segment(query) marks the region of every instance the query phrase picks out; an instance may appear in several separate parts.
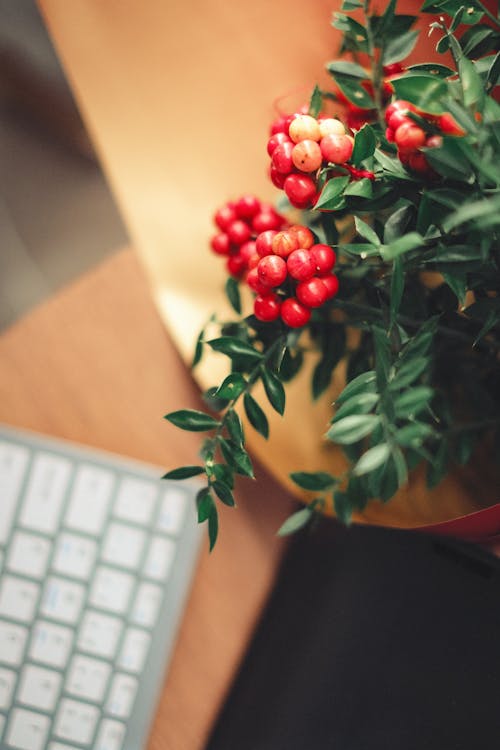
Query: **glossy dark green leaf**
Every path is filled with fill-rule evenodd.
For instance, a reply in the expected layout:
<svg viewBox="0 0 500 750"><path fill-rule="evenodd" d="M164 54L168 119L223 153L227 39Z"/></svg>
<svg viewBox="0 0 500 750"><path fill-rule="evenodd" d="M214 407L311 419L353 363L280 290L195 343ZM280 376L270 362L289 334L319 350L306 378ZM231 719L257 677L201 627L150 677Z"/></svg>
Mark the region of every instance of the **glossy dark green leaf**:
<svg viewBox="0 0 500 750"><path fill-rule="evenodd" d="M194 368L200 361L202 357L203 353L203 348L204 330L202 330L198 336L196 341L195 348L191 365L191 368Z"/></svg>
<svg viewBox="0 0 500 750"><path fill-rule="evenodd" d="M341 8L342 11L349 11L358 9L362 7L363 5L363 0L343 0Z"/></svg>
<svg viewBox="0 0 500 750"><path fill-rule="evenodd" d="M424 238L417 232L412 231L395 240L388 245L381 246L380 253L383 259L387 261L392 260L411 251L421 248L424 244Z"/></svg>
<svg viewBox="0 0 500 750"><path fill-rule="evenodd" d="M254 476L252 464L249 456L245 449L240 445L232 441L221 438L219 441L220 448L226 462L233 468L236 473L253 478Z"/></svg>
<svg viewBox="0 0 500 750"><path fill-rule="evenodd" d="M232 307L236 313L241 314L241 300L238 283L236 279L232 277L228 277L226 281L225 288L226 295Z"/></svg>
<svg viewBox="0 0 500 750"><path fill-rule="evenodd" d="M358 234L369 242L372 246L378 246L381 244L378 236L372 227L359 217L360 216L355 216L355 227Z"/></svg>
<svg viewBox="0 0 500 750"><path fill-rule="evenodd" d="M376 137L373 129L369 124L365 124L356 132L354 140L354 146L350 161L355 165L361 164L364 160L373 155L376 147Z"/></svg>
<svg viewBox="0 0 500 750"><path fill-rule="evenodd" d="M346 401L359 393L366 392L375 392L376 388L376 374L374 370L370 370L362 373L349 382L337 398L335 404L338 407Z"/></svg>
<svg viewBox="0 0 500 750"><path fill-rule="evenodd" d="M250 423L254 428L258 432L265 438L267 439L269 435L269 427L268 420L263 410L257 402L249 393L244 393L243 402L246 415Z"/></svg>
<svg viewBox="0 0 500 750"><path fill-rule="evenodd" d="M272 407L281 415L283 415L285 410L286 398L285 390L281 381L276 374L267 368L264 368L262 372L262 381L266 395Z"/></svg>
<svg viewBox="0 0 500 750"><path fill-rule="evenodd" d="M162 478L169 480L182 480L196 476L205 473L205 468L201 466L190 465L182 467L168 471Z"/></svg>
<svg viewBox="0 0 500 750"><path fill-rule="evenodd" d="M213 511L208 518L208 527L209 545L209 549L211 553L216 543L218 535L218 514L215 505Z"/></svg>
<svg viewBox="0 0 500 750"><path fill-rule="evenodd" d="M244 377L239 373L235 372L227 376L216 391L214 396L227 400L232 400L238 397L246 387L247 383Z"/></svg>
<svg viewBox="0 0 500 750"><path fill-rule="evenodd" d="M232 440L237 444L242 445L244 442L244 432L242 423L240 418L237 412L233 408L225 415L225 425L227 429Z"/></svg>
<svg viewBox="0 0 500 750"><path fill-rule="evenodd" d="M412 179L406 171L398 158L392 157L384 153L381 149L377 148L374 154L375 159L382 169L384 178L390 177L397 180L412 181Z"/></svg>
<svg viewBox="0 0 500 750"><path fill-rule="evenodd" d="M429 149L425 149L425 155L432 167L440 174L451 179L466 182L472 181L473 175L473 170L471 164L465 159L462 151L455 138L447 138L443 140L443 146Z"/></svg>
<svg viewBox="0 0 500 750"><path fill-rule="evenodd" d="M451 76L455 75L455 70L441 64L433 63L419 63L408 67L408 70L413 73L424 73L441 78L448 78Z"/></svg>
<svg viewBox="0 0 500 750"><path fill-rule="evenodd" d="M367 80L369 77L368 71L356 63L340 60L336 60L327 64L327 69L331 74L343 76L361 80Z"/></svg>
<svg viewBox="0 0 500 750"><path fill-rule="evenodd" d="M397 417L402 418L414 417L426 408L434 394L433 389L426 386L418 386L404 392L394 400L394 406Z"/></svg>
<svg viewBox="0 0 500 750"><path fill-rule="evenodd" d="M373 99L363 86L359 83L357 79L337 74L333 76L338 86L346 98L357 107L364 109L372 109L375 107L375 103Z"/></svg>
<svg viewBox="0 0 500 750"><path fill-rule="evenodd" d="M227 464L220 463L212 464L211 471L211 475L221 482L228 486L230 489L234 489L234 479L233 472Z"/></svg>
<svg viewBox="0 0 500 750"><path fill-rule="evenodd" d="M412 204L405 204L391 213L388 217L384 227L384 244L389 245L401 237L405 233L414 212L414 208Z"/></svg>
<svg viewBox="0 0 500 750"><path fill-rule="evenodd" d="M217 496L224 504L231 507L235 507L235 502L231 488L226 485L223 481L216 480L211 485Z"/></svg>
<svg viewBox="0 0 500 750"><path fill-rule="evenodd" d="M198 523L201 523L207 520L215 508L213 499L208 488L204 488L197 493L196 500L197 509L198 517Z"/></svg>
<svg viewBox="0 0 500 750"><path fill-rule="evenodd" d="M317 472L294 472L290 474L290 477L294 483L303 489L311 491L320 491L326 489L336 482L335 481L334 477L328 473L319 471Z"/></svg>
<svg viewBox="0 0 500 750"><path fill-rule="evenodd" d="M207 431L218 427L220 422L211 416L203 412L190 409L185 409L168 413L164 418L179 428L190 431Z"/></svg>
<svg viewBox="0 0 500 750"><path fill-rule="evenodd" d="M336 177L329 180L325 185L315 206L316 209L332 209L336 207L341 196L350 179L347 175L344 177Z"/></svg>
<svg viewBox="0 0 500 750"><path fill-rule="evenodd" d="M466 57L462 56L458 64L458 70L463 92L463 100L466 107L470 107L473 105L480 107L484 96L483 84L480 77L475 68L473 63Z"/></svg>
<svg viewBox="0 0 500 750"><path fill-rule="evenodd" d="M281 537L287 536L296 532L308 524L315 512L308 507L304 507L289 516L278 530L277 535Z"/></svg>
<svg viewBox="0 0 500 750"><path fill-rule="evenodd" d="M344 196L348 196L365 198L370 199L373 195L373 183L371 179L365 178L361 178L363 179L353 181L348 184L344 191Z"/></svg>
<svg viewBox="0 0 500 750"><path fill-rule="evenodd" d="M409 31L401 35L391 38L388 42L384 49L382 59L385 66L405 59L412 51L417 41L419 34L417 31Z"/></svg>
<svg viewBox="0 0 500 750"><path fill-rule="evenodd" d="M393 263L393 272L391 277L390 298L390 317L391 325L394 325L398 314L404 290L405 280L403 265L401 258L396 258Z"/></svg>
<svg viewBox="0 0 500 750"><path fill-rule="evenodd" d="M257 361L262 359L262 354L251 346L251 345L235 337L229 336L224 336L208 341L207 344L215 351L224 354L232 359L242 357L249 360Z"/></svg>
<svg viewBox="0 0 500 750"><path fill-rule="evenodd" d="M323 98L322 93L320 88L316 85L314 88L310 98L309 105L309 114L314 117L316 117L320 114L323 104Z"/></svg>
<svg viewBox="0 0 500 750"><path fill-rule="evenodd" d="M376 427L380 420L379 416L373 415L350 415L334 423L329 429L327 433L327 437L334 442L344 445L354 443L360 440L367 435Z"/></svg>
<svg viewBox="0 0 500 750"><path fill-rule="evenodd" d="M434 114L441 114L446 110L445 101L448 95L448 87L446 81L433 75L419 73L412 75L408 75L398 78L394 78L390 81L395 90L397 98L409 101L424 111Z"/></svg>

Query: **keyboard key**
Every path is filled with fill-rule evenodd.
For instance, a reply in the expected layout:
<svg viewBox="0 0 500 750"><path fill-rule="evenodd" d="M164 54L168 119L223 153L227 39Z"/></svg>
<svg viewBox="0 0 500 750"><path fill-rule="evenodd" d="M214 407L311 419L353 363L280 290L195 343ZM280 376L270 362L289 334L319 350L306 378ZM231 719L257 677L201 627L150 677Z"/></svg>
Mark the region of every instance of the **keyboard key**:
<svg viewBox="0 0 500 750"><path fill-rule="evenodd" d="M149 648L151 640L151 636L143 630L135 628L128 628L125 634L117 664L121 668L132 672L139 673L142 671Z"/></svg>
<svg viewBox="0 0 500 750"><path fill-rule="evenodd" d="M154 537L148 546L148 551L143 571L144 576L162 581L166 580L175 557L176 544L170 539L159 537Z"/></svg>
<svg viewBox="0 0 500 750"><path fill-rule="evenodd" d="M34 612L38 600L40 587L37 584L12 576L5 575L0 583L0 614L22 622L32 622Z"/></svg>
<svg viewBox="0 0 500 750"><path fill-rule="evenodd" d="M102 701L111 670L111 666L108 663L77 654L73 657L65 685L65 691L79 698L98 703Z"/></svg>
<svg viewBox="0 0 500 750"><path fill-rule="evenodd" d="M69 624L74 624L78 620L82 606L85 592L84 587L80 584L71 582L55 577L51 577L47 580L42 597L40 612L47 617Z"/></svg>
<svg viewBox="0 0 500 750"><path fill-rule="evenodd" d="M144 532L119 523L111 523L107 531L103 542L102 557L105 562L131 569L136 569L139 565L146 537Z"/></svg>
<svg viewBox="0 0 500 750"><path fill-rule="evenodd" d="M176 487L170 487L163 493L159 513L156 526L158 530L175 535L179 533L182 527L187 508L187 496L182 490Z"/></svg>
<svg viewBox="0 0 500 750"><path fill-rule="evenodd" d="M57 742L51 742L48 747L48 750L75 750L75 749L74 745L69 746L69 745Z"/></svg>
<svg viewBox="0 0 500 750"><path fill-rule="evenodd" d="M18 750L42 750L45 744L50 724L50 719L46 716L24 709L16 708L11 711L9 725L6 738L7 745Z"/></svg>
<svg viewBox="0 0 500 750"><path fill-rule="evenodd" d="M141 583L138 589L130 617L135 624L153 628L156 622L160 605L162 600L162 590L158 585L147 583Z"/></svg>
<svg viewBox="0 0 500 750"><path fill-rule="evenodd" d="M0 620L0 662L14 666L18 666L21 663L28 634L27 628Z"/></svg>
<svg viewBox="0 0 500 750"><path fill-rule="evenodd" d="M82 536L70 533L62 533L57 540L52 566L54 570L67 576L78 578L84 580L88 580L96 557L97 545L95 541Z"/></svg>
<svg viewBox="0 0 500 750"><path fill-rule="evenodd" d="M70 699L63 699L60 704L55 721L54 734L61 739L82 744L90 744L95 732L96 726L100 713L96 707Z"/></svg>
<svg viewBox="0 0 500 750"><path fill-rule="evenodd" d="M134 580L131 575L102 566L97 569L92 586L89 599L90 604L98 608L113 612L119 614L126 611L131 594Z"/></svg>
<svg viewBox="0 0 500 750"><path fill-rule="evenodd" d="M65 519L65 525L70 528L97 536L101 532L108 513L109 503L115 481L112 471L90 465L81 465L78 470L76 475L73 489Z"/></svg>
<svg viewBox="0 0 500 750"><path fill-rule="evenodd" d="M109 659L113 659L116 651L117 646L123 627L122 621L115 617L95 612L90 610L85 613L80 630L77 645L80 650Z"/></svg>
<svg viewBox="0 0 500 750"><path fill-rule="evenodd" d="M73 631L66 627L43 621L37 621L33 627L32 636L29 652L29 657L33 660L50 666L64 668L67 662L73 639Z"/></svg>
<svg viewBox="0 0 500 750"><path fill-rule="evenodd" d="M125 736L126 726L121 722L105 718L101 722L97 736L96 742L94 746L94 750L122 750L122 744Z"/></svg>
<svg viewBox="0 0 500 750"><path fill-rule="evenodd" d="M0 441L0 496L3 510L0 514L0 545L5 544L9 537L13 519L17 505L17 502L30 456L29 450L24 447L4 441Z"/></svg>
<svg viewBox="0 0 500 750"><path fill-rule="evenodd" d="M156 485L150 481L133 477L127 477L121 480L113 513L118 518L142 525L146 525L150 523L153 513L156 500L158 493L158 489Z"/></svg>
<svg viewBox="0 0 500 750"><path fill-rule="evenodd" d="M24 501L21 510L19 523L24 527L48 534L54 534L59 526L60 513L72 470L72 463L67 459L50 453L38 452L34 460Z"/></svg>
<svg viewBox="0 0 500 750"><path fill-rule="evenodd" d="M7 561L7 568L16 573L40 579L44 577L46 570L51 547L49 540L43 538L35 535L17 531L13 537Z"/></svg>
<svg viewBox="0 0 500 750"><path fill-rule="evenodd" d="M12 698L16 680L16 672L4 668L0 668L0 709L4 710L8 710L12 703Z"/></svg>
<svg viewBox="0 0 500 750"><path fill-rule="evenodd" d="M23 669L21 676L20 683L17 695L17 701L26 705L45 711L53 711L60 692L62 678L61 674L55 671L32 665L26 665Z"/></svg>
<svg viewBox="0 0 500 750"><path fill-rule="evenodd" d="M137 679L129 675L118 673L114 675L113 680L105 709L107 713L117 718L127 719L130 715L137 691L138 683Z"/></svg>

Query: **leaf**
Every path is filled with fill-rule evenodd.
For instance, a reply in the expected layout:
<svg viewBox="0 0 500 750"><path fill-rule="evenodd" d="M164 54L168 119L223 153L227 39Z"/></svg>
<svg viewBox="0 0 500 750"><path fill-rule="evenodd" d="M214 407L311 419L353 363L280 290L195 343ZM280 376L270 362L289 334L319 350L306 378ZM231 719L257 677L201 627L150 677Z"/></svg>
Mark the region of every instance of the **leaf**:
<svg viewBox="0 0 500 750"><path fill-rule="evenodd" d="M379 246L381 244L378 236L374 230L367 223L357 216L354 216L356 232L370 243L375 246Z"/></svg>
<svg viewBox="0 0 500 750"><path fill-rule="evenodd" d="M401 366L397 371L393 379L389 384L389 390L404 388L414 383L429 366L430 362L429 358L425 357L418 357L414 356Z"/></svg>
<svg viewBox="0 0 500 750"><path fill-rule="evenodd" d="M321 111L323 104L323 99L322 92L318 85L315 85L312 93L310 98L308 111L311 116L317 117Z"/></svg>
<svg viewBox="0 0 500 750"><path fill-rule="evenodd" d="M333 495L335 514L340 521L346 525L350 525L352 517L352 510L347 493L340 491L336 491Z"/></svg>
<svg viewBox="0 0 500 750"><path fill-rule="evenodd" d="M342 11L348 11L355 10L362 7L363 5L363 0L343 0L341 8Z"/></svg>
<svg viewBox="0 0 500 750"><path fill-rule="evenodd" d="M200 361L202 357L203 352L203 348L204 330L202 330L198 336L196 342L193 357L191 364L191 367L193 370Z"/></svg>
<svg viewBox="0 0 500 750"><path fill-rule="evenodd" d="M190 465L171 470L165 474L162 478L169 480L182 480L196 476L205 473L205 468L201 466Z"/></svg>
<svg viewBox="0 0 500 750"><path fill-rule="evenodd" d="M381 443L366 451L361 457L355 466L353 472L355 476L361 476L371 472L387 461L391 453L389 445L386 443Z"/></svg>
<svg viewBox="0 0 500 750"><path fill-rule="evenodd" d="M206 413L200 411L189 409L185 409L168 413L164 418L173 424L178 428L194 432L199 431L206 431L214 429L218 427L220 422Z"/></svg>
<svg viewBox="0 0 500 750"><path fill-rule="evenodd" d="M384 174L384 178L389 176L395 179L408 181L412 181L413 179L405 170L399 159L389 156L378 148L374 152L375 161L382 167Z"/></svg>
<svg viewBox="0 0 500 750"><path fill-rule="evenodd" d="M256 350L249 344L235 337L229 336L223 336L216 339L213 339L207 342L212 349L227 356L232 359L242 357L246 359L257 361L262 359L262 354Z"/></svg>
<svg viewBox="0 0 500 750"><path fill-rule="evenodd" d="M334 442L341 444L351 444L360 440L371 432L380 422L380 418L375 415L350 415L335 423L330 427L327 433L327 437Z"/></svg>
<svg viewBox="0 0 500 750"><path fill-rule="evenodd" d="M213 499L208 488L204 488L197 493L196 500L198 519L198 523L202 523L207 520L215 508Z"/></svg>
<svg viewBox="0 0 500 750"><path fill-rule="evenodd" d="M281 415L283 415L285 410L286 396L284 387L278 376L273 372L267 368L264 368L261 376L266 395L272 407Z"/></svg>
<svg viewBox="0 0 500 750"><path fill-rule="evenodd" d="M355 165L358 165L367 158L373 155L376 147L376 139L373 129L369 124L365 124L361 128L355 135L354 140L354 146L350 161Z"/></svg>
<svg viewBox="0 0 500 750"><path fill-rule="evenodd" d="M372 180L365 178L361 178L363 179L353 181L348 184L344 192L344 197L350 196L355 197L371 198L373 194L373 185Z"/></svg>
<svg viewBox="0 0 500 750"><path fill-rule="evenodd" d="M410 204L405 204L389 215L384 227L384 244L390 244L403 235L411 219L414 209L414 207Z"/></svg>
<svg viewBox="0 0 500 750"><path fill-rule="evenodd" d="M363 80L367 80L369 77L367 70L362 67L357 63L339 60L335 60L327 64L327 69L331 74L336 75L346 76L357 79Z"/></svg>
<svg viewBox="0 0 500 750"><path fill-rule="evenodd" d="M349 382L348 384L338 396L335 403L337 407L355 395L361 392L366 391L374 392L376 387L376 375L374 370L370 370L362 373Z"/></svg>
<svg viewBox="0 0 500 750"><path fill-rule="evenodd" d="M235 507L235 501L231 489L222 481L217 480L211 485L217 496L224 504L231 507Z"/></svg>
<svg viewBox="0 0 500 750"><path fill-rule="evenodd" d="M375 103L364 87L359 84L356 79L345 76L337 75L333 76L338 86L346 98L358 108L371 110L375 107Z"/></svg>
<svg viewBox="0 0 500 750"><path fill-rule="evenodd" d="M225 419L225 425L228 431L231 438L236 444L241 445L244 443L244 433L243 428L240 417L237 412L233 408L227 412Z"/></svg>
<svg viewBox="0 0 500 750"><path fill-rule="evenodd" d="M253 478L254 476L252 464L249 456L245 449L240 445L236 444L231 441L220 437L219 442L220 448L226 462L239 474Z"/></svg>
<svg viewBox="0 0 500 750"><path fill-rule="evenodd" d="M228 277L226 281L225 288L226 295L232 307L236 313L241 314L241 301L238 283L234 277Z"/></svg>
<svg viewBox="0 0 500 750"><path fill-rule="evenodd" d="M474 201L468 201L464 203L445 219L443 223L443 230L447 233L459 226L471 220L479 220L484 217L493 216L498 216L500 209L500 201L498 196L491 198L484 198Z"/></svg>
<svg viewBox="0 0 500 750"><path fill-rule="evenodd" d="M441 175L448 178L465 182L470 182L473 178L473 171L470 163L464 157L462 150L453 137L443 138L443 146L439 147L424 149L425 155L432 167Z"/></svg>
<svg viewBox="0 0 500 750"><path fill-rule="evenodd" d="M237 398L246 387L247 383L244 377L239 373L235 372L226 377L216 391L214 395L225 400L231 400Z"/></svg>
<svg viewBox="0 0 500 750"><path fill-rule="evenodd" d="M413 73L426 73L441 78L447 78L455 75L456 72L452 69L443 65L435 63L421 63L409 66L407 70Z"/></svg>
<svg viewBox="0 0 500 750"><path fill-rule="evenodd" d="M464 101L464 105L467 107L477 104L480 106L480 102L484 97L484 91L482 81L473 64L467 57L462 56L458 63L458 70L462 86Z"/></svg>
<svg viewBox="0 0 500 750"><path fill-rule="evenodd" d="M401 258L395 258L393 265L393 271L391 279L390 304L390 318L391 326L394 326L400 306L403 295L405 283L404 271Z"/></svg>
<svg viewBox="0 0 500 750"><path fill-rule="evenodd" d="M258 432L265 438L267 439L269 435L269 426L267 418L264 412L257 402L249 393L244 393L243 402L246 415L250 423L254 428Z"/></svg>
<svg viewBox="0 0 500 750"><path fill-rule="evenodd" d="M214 477L221 482L231 489L235 488L234 487L234 479L233 472L227 464L220 463L212 464L210 477Z"/></svg>
<svg viewBox="0 0 500 750"><path fill-rule="evenodd" d="M387 245L380 247L380 254L383 259L387 261L392 260L410 251L423 247L424 243L423 237L417 232L412 231L406 234Z"/></svg>
<svg viewBox="0 0 500 750"><path fill-rule="evenodd" d="M465 303L467 288L467 279L466 274L459 271L451 273L452 272L443 273L443 276L447 284L456 296L458 301L462 307Z"/></svg>
<svg viewBox="0 0 500 750"><path fill-rule="evenodd" d="M290 474L290 477L294 483L303 489L311 491L320 491L326 489L336 482L335 481L334 477L328 473L319 471L317 472L294 472Z"/></svg>
<svg viewBox="0 0 500 750"><path fill-rule="evenodd" d="M378 392L383 393L385 389L388 380L392 357L391 356L390 341L386 330L378 327L373 327L373 339L375 354L375 367Z"/></svg>
<svg viewBox="0 0 500 750"><path fill-rule="evenodd" d="M312 518L314 511L308 507L304 507L289 516L278 530L277 535L281 537L289 535L294 533L305 526Z"/></svg>
<svg viewBox="0 0 500 750"><path fill-rule="evenodd" d="M209 551L211 552L215 545L217 539L218 533L218 514L216 509L214 505L214 509L208 518L208 525L209 547Z"/></svg>
<svg viewBox="0 0 500 750"><path fill-rule="evenodd" d="M388 65L402 60L410 54L416 43L419 35L419 31L409 31L404 34L392 38L388 42L383 52L382 60L384 65Z"/></svg>
<svg viewBox="0 0 500 750"><path fill-rule="evenodd" d="M403 427L394 434L394 438L398 444L404 447L418 447L427 439L435 434L434 429L426 423L418 422L414 422Z"/></svg>
<svg viewBox="0 0 500 750"><path fill-rule="evenodd" d="M424 111L433 114L442 114L445 110L445 100L448 94L448 87L446 81L440 78L422 73L411 75L405 75L399 78L392 78L391 83L395 90L397 98L409 101Z"/></svg>
<svg viewBox="0 0 500 750"><path fill-rule="evenodd" d="M344 177L336 177L329 180L325 185L315 205L315 209L333 209L338 205L339 199L348 183L350 178L346 176Z"/></svg>
<svg viewBox="0 0 500 750"><path fill-rule="evenodd" d="M404 418L413 417L427 407L430 400L434 394L433 389L426 386L418 386L403 393L394 400L394 404L396 416L400 418Z"/></svg>
<svg viewBox="0 0 500 750"><path fill-rule="evenodd" d="M336 412L333 421L334 422L338 421L346 416L353 414L365 414L370 412L379 401L379 396L377 393L369 392L360 392L344 402Z"/></svg>

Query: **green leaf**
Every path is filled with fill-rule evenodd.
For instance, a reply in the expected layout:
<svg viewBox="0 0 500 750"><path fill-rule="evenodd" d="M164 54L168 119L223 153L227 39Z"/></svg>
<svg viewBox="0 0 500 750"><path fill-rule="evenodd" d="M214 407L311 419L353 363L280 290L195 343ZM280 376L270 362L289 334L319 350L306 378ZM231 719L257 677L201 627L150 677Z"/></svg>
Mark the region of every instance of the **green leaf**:
<svg viewBox="0 0 500 750"><path fill-rule="evenodd" d="M376 376L375 371L371 370L362 373L349 382L337 398L335 403L337 407L352 397L359 393L368 391L375 392L376 386Z"/></svg>
<svg viewBox="0 0 500 750"><path fill-rule="evenodd" d="M214 429L218 427L220 422L204 412L190 409L185 409L168 413L164 418L179 428L190 431L206 431Z"/></svg>
<svg viewBox="0 0 500 750"><path fill-rule="evenodd" d="M391 279L390 308L390 318L391 326L394 326L400 306L403 295L405 283L405 279L403 266L401 258L396 258L393 262L393 271Z"/></svg>
<svg viewBox="0 0 500 750"><path fill-rule="evenodd" d="M354 216L356 232L370 243L375 246L379 246L381 244L378 236L374 230L367 223L357 216Z"/></svg>
<svg viewBox="0 0 500 750"><path fill-rule="evenodd" d="M311 116L317 117L321 111L323 104L323 99L322 92L318 85L315 86L312 93L310 99L308 111Z"/></svg>
<svg viewBox="0 0 500 750"><path fill-rule="evenodd" d="M482 81L473 64L467 57L462 56L458 63L458 70L462 86L465 107L471 107L472 105L479 104L484 97L484 91Z"/></svg>
<svg viewBox="0 0 500 750"><path fill-rule="evenodd" d="M166 473L162 478L169 480L182 480L196 476L205 473L205 469L201 466L190 465L174 469Z"/></svg>
<svg viewBox="0 0 500 750"><path fill-rule="evenodd" d="M352 517L352 508L347 493L337 490L333 495L335 514L340 521L346 525L350 525Z"/></svg>
<svg viewBox="0 0 500 750"><path fill-rule="evenodd" d="M399 367L393 379L389 384L389 389L399 389L407 387L416 381L429 366L430 361L428 357L418 357L414 356Z"/></svg>
<svg viewBox="0 0 500 750"><path fill-rule="evenodd" d="M382 167L384 173L383 177L391 177L399 180L412 181L413 179L405 170L399 159L394 157L390 157L378 148L374 152L375 161Z"/></svg>
<svg viewBox="0 0 500 750"><path fill-rule="evenodd" d="M334 77L337 84L344 95L351 103L362 109L373 109L375 105L374 101L364 88L358 83L356 79L337 74Z"/></svg>
<svg viewBox="0 0 500 750"><path fill-rule="evenodd" d="M359 8L363 7L363 0L343 0L341 8L342 11L348 11L355 10Z"/></svg>
<svg viewBox="0 0 500 750"><path fill-rule="evenodd" d="M361 392L356 394L344 402L336 412L333 421L336 422L343 418L352 414L365 414L371 412L379 400L379 394L367 391L369 392Z"/></svg>
<svg viewBox="0 0 500 750"><path fill-rule="evenodd" d="M213 499L208 488L203 488L197 493L196 500L197 509L198 517L198 523L202 523L207 520L215 508Z"/></svg>
<svg viewBox="0 0 500 750"><path fill-rule="evenodd" d="M290 474L290 477L294 483L303 489L311 491L320 491L326 489L335 483L335 478L328 473L319 471L317 472L294 472Z"/></svg>
<svg viewBox="0 0 500 750"><path fill-rule="evenodd" d="M258 432L265 438L267 439L269 435L269 426L267 418L264 412L257 402L249 393L245 393L243 399L244 407L246 415L250 423L254 428Z"/></svg>
<svg viewBox="0 0 500 750"><path fill-rule="evenodd" d="M355 135L354 142L354 146L350 161L355 165L358 165L367 158L373 155L376 147L376 139L373 129L370 125L366 124L361 127Z"/></svg>
<svg viewBox="0 0 500 750"><path fill-rule="evenodd" d="M201 359L202 358L203 350L204 330L202 330L198 336L196 342L193 357L191 364L191 368L194 369Z"/></svg>
<svg viewBox="0 0 500 750"><path fill-rule="evenodd" d="M443 276L447 284L456 296L458 301L462 307L465 303L467 288L467 277L465 273L458 271L451 273L452 272L443 273Z"/></svg>
<svg viewBox="0 0 500 750"><path fill-rule="evenodd" d="M500 201L498 196L491 198L484 198L474 201L468 201L464 203L445 219L443 223L443 230L448 233L453 229L471 220L477 221L485 217L494 216L498 216L500 209Z"/></svg>
<svg viewBox="0 0 500 750"><path fill-rule="evenodd" d="M409 31L404 34L392 38L388 42L383 52L382 60L384 65L388 65L402 60L410 54L416 43L419 35L419 31Z"/></svg>
<svg viewBox="0 0 500 750"><path fill-rule="evenodd" d="M371 198L373 194L373 185L372 180L365 178L361 178L363 179L353 181L348 184L344 192L344 197L350 196L354 197Z"/></svg>
<svg viewBox="0 0 500 750"><path fill-rule="evenodd" d="M264 368L261 375L266 395L272 407L281 415L283 415L285 410L286 397L285 390L281 381L277 375L267 368Z"/></svg>
<svg viewBox="0 0 500 750"><path fill-rule="evenodd" d="M419 447L424 441L435 434L434 429L429 424L420 422L414 422L401 428L394 434L394 438L400 446L412 448Z"/></svg>
<svg viewBox="0 0 500 750"><path fill-rule="evenodd" d="M232 277L228 277L226 281L225 288L226 295L232 307L236 313L241 314L241 301L238 283L236 279Z"/></svg>
<svg viewBox="0 0 500 750"><path fill-rule="evenodd" d="M396 416L400 418L406 418L413 417L426 408L434 394L433 389L426 386L418 386L403 393L395 399L394 404Z"/></svg>
<svg viewBox="0 0 500 750"><path fill-rule="evenodd" d="M243 428L240 417L237 412L233 408L227 412L225 419L225 425L231 438L236 444L241 445L244 443L244 433Z"/></svg>
<svg viewBox="0 0 500 750"><path fill-rule="evenodd" d="M308 507L304 507L289 516L278 530L277 535L281 537L289 535L294 533L305 526L312 518L314 511Z"/></svg>
<svg viewBox="0 0 500 750"><path fill-rule="evenodd" d="M469 161L465 159L461 148L454 137L443 138L443 146L434 148L424 149L426 158L434 169L444 177L460 181L469 182L474 178L473 170Z"/></svg>
<svg viewBox="0 0 500 750"><path fill-rule="evenodd" d="M397 98L409 101L424 111L433 114L442 114L446 109L444 101L448 94L448 88L447 84L443 79L430 75L420 73L412 75L407 74L402 77L390 79L395 90Z"/></svg>
<svg viewBox="0 0 500 750"><path fill-rule="evenodd" d="M361 80L368 80L369 76L367 70L362 67L357 63L339 60L335 60L327 64L327 69L331 74L345 76Z"/></svg>
<svg viewBox="0 0 500 750"><path fill-rule="evenodd" d="M389 244L401 237L405 232L413 214L414 208L411 204L405 204L389 215L384 226L384 243Z"/></svg>
<svg viewBox="0 0 500 750"><path fill-rule="evenodd" d="M210 476L213 477L223 483L232 490L234 487L234 479L233 472L227 464L220 463L216 463L211 466L211 472Z"/></svg>
<svg viewBox="0 0 500 750"><path fill-rule="evenodd" d="M336 177L329 180L325 185L315 206L315 209L319 209L332 210L338 206L339 199L342 195L345 188L349 182L350 177L347 176L343 177Z"/></svg>
<svg viewBox="0 0 500 750"><path fill-rule="evenodd" d="M327 433L327 437L334 442L341 444L351 444L360 440L371 432L380 423L380 418L375 415L350 415L334 423L329 429Z"/></svg>
<svg viewBox="0 0 500 750"><path fill-rule="evenodd" d="M216 397L226 400L231 400L237 398L247 386L247 383L244 377L239 373L235 372L227 376L215 392Z"/></svg>
<svg viewBox="0 0 500 750"><path fill-rule="evenodd" d="M410 232L386 246L381 246L380 250L380 254L383 259L387 261L392 260L410 251L415 250L424 246L424 238L417 232Z"/></svg>
<svg viewBox="0 0 500 750"><path fill-rule="evenodd" d="M218 515L215 506L213 511L208 518L208 525L209 547L209 551L211 552L215 545L217 539L218 533Z"/></svg>
<svg viewBox="0 0 500 750"><path fill-rule="evenodd" d="M223 481L216 480L211 485L217 496L224 504L231 507L235 507L235 501L231 490Z"/></svg>
<svg viewBox="0 0 500 750"><path fill-rule="evenodd" d="M435 63L420 63L408 67L408 71L412 73L424 73L441 78L448 78L455 75L455 71L447 66Z"/></svg>
<svg viewBox="0 0 500 750"><path fill-rule="evenodd" d="M216 339L213 339L207 342L212 349L227 356L232 359L242 357L246 359L257 361L262 359L262 354L256 350L249 344L235 337L229 336L223 336Z"/></svg>
<svg viewBox="0 0 500 750"><path fill-rule="evenodd" d="M378 392L383 393L387 383L392 359L391 355L390 342L387 331L379 327L373 327L373 339L375 354L375 367Z"/></svg>
<svg viewBox="0 0 500 750"><path fill-rule="evenodd" d="M361 476L373 471L386 462L390 455L391 454L390 447L387 443L381 443L366 451L361 457L355 466L353 472L355 476Z"/></svg>
<svg viewBox="0 0 500 750"><path fill-rule="evenodd" d="M221 438L219 440L220 448L226 462L239 474L253 478L254 476L252 464L249 456L245 449L241 445L237 444L232 441Z"/></svg>

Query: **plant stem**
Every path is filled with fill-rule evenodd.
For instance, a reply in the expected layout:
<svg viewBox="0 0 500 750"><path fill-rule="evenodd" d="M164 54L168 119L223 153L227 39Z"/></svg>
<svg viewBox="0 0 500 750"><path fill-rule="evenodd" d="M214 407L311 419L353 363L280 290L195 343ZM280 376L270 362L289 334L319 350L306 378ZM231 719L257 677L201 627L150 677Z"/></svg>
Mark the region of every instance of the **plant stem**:
<svg viewBox="0 0 500 750"><path fill-rule="evenodd" d="M383 131L385 130L385 124L382 111L383 107L381 88L383 76L382 55L382 49L377 57L373 32L372 29L370 11L370 0L365 0L364 5L364 12L366 24L366 28L368 48L368 53L371 60L371 78L373 86L373 94L378 121Z"/></svg>

